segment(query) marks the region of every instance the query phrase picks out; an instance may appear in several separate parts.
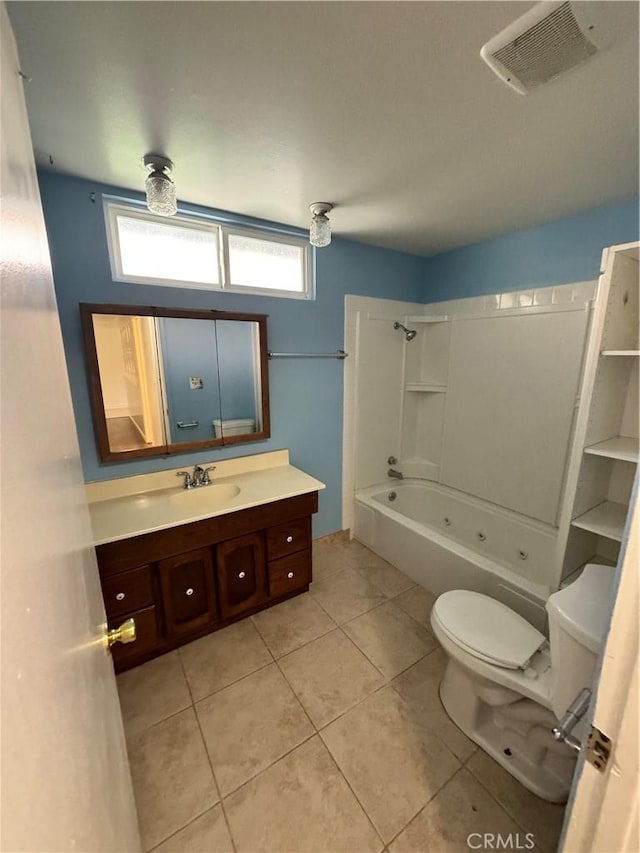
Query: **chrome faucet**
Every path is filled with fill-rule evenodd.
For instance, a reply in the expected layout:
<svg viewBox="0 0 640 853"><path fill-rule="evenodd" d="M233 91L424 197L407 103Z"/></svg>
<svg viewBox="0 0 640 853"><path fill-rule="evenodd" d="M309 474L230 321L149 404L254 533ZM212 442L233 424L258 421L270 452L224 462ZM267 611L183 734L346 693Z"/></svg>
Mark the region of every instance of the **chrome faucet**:
<svg viewBox="0 0 640 853"><path fill-rule="evenodd" d="M391 468L389 468L387 474L389 477L394 478L400 480L404 479L404 475L400 472L395 469Z"/></svg>
<svg viewBox="0 0 640 853"><path fill-rule="evenodd" d="M184 489L190 489L210 485L211 483L209 472L215 470L215 466L211 466L203 469L199 464L196 464L192 473L185 471L176 472L176 476L184 476Z"/></svg>

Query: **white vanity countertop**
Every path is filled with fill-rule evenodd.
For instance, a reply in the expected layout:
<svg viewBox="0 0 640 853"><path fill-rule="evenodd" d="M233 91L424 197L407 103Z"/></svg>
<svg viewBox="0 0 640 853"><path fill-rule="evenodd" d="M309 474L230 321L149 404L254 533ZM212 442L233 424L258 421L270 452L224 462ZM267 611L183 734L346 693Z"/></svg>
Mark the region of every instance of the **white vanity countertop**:
<svg viewBox="0 0 640 853"><path fill-rule="evenodd" d="M86 490L90 512L95 546L241 510L323 489L326 485L289 464L289 450L282 450L214 462L198 462L204 468L214 464L216 469L211 475L212 485L189 490L183 489L176 475L178 469L88 484ZM239 491L234 496L235 486Z"/></svg>

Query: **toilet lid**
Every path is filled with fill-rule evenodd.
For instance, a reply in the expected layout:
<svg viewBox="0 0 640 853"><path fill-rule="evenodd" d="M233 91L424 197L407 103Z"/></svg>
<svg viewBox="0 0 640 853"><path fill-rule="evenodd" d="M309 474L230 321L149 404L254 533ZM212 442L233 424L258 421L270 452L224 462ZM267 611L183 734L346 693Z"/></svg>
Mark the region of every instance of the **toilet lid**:
<svg viewBox="0 0 640 853"><path fill-rule="evenodd" d="M440 626L450 637L472 655L499 666L516 669L525 667L533 655L545 641L545 636L518 614L502 603L490 597L469 590L454 590L442 594L435 603L433 610Z"/></svg>

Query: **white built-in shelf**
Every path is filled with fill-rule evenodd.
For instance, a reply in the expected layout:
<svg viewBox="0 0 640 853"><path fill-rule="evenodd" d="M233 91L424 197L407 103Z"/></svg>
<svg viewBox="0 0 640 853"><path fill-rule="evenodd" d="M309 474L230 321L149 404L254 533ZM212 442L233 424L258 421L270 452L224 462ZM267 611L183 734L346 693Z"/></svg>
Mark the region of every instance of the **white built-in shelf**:
<svg viewBox="0 0 640 853"><path fill-rule="evenodd" d="M411 392L436 393L442 393L446 392L447 386L443 384L438 384L419 382L406 382L404 390Z"/></svg>
<svg viewBox="0 0 640 853"><path fill-rule="evenodd" d="M430 324L448 322L450 319L449 315L412 315L407 317L407 322L413 324Z"/></svg>
<svg viewBox="0 0 640 853"><path fill-rule="evenodd" d="M629 509L628 505L607 501L605 501L572 521L573 526L605 537L621 543L627 514Z"/></svg>
<svg viewBox="0 0 640 853"><path fill-rule="evenodd" d="M619 436L598 443L585 448L585 453L625 461L638 463L640 454L639 451L639 439L631 437Z"/></svg>
<svg viewBox="0 0 640 853"><path fill-rule="evenodd" d="M640 356L640 350L603 350L601 353L602 356L616 356L629 357Z"/></svg>

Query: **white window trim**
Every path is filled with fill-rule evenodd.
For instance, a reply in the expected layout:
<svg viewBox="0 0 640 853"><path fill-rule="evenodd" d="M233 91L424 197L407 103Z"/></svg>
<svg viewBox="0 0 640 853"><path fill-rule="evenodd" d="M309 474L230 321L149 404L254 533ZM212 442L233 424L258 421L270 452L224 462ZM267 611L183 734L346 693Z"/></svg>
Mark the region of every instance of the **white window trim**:
<svg viewBox="0 0 640 853"><path fill-rule="evenodd" d="M222 292L251 296L263 296L309 300L315 299L312 248L305 237L285 234L271 229L239 225L227 225L192 215L178 215L171 217L170 223L183 224L189 228L215 234L218 251L218 284L126 274L122 270L117 219L118 214L158 223L158 216L134 204L104 196L103 203L110 266L113 281L149 285ZM228 237L237 234L269 242L280 242L290 245L296 245L302 248L302 270L304 290L296 291L234 285L230 281L230 270L228 246Z"/></svg>
<svg viewBox="0 0 640 853"><path fill-rule="evenodd" d="M223 252L223 290L231 293L263 296L267 295L295 299L314 299L311 271L310 244L306 238L295 235L287 235L265 230L261 230L247 226L222 226ZM228 239L230 235L238 235L268 242L279 242L287 245L300 247L302 251L302 275L304 288L301 292L283 289L238 285L231 281L230 263Z"/></svg>
<svg viewBox="0 0 640 853"><path fill-rule="evenodd" d="M117 215L124 215L158 224L159 216L134 205L127 205L104 197L103 202L109 255L112 277L113 281L171 287L178 287L191 289L214 290L222 289L222 278L223 274L221 253L220 227L215 223L189 217L177 215L171 218L171 223L183 224L193 230L199 230L214 234L218 251L218 283L196 282L187 280L167 279L145 276L138 276L124 273L122 269L119 237L117 225Z"/></svg>

